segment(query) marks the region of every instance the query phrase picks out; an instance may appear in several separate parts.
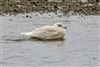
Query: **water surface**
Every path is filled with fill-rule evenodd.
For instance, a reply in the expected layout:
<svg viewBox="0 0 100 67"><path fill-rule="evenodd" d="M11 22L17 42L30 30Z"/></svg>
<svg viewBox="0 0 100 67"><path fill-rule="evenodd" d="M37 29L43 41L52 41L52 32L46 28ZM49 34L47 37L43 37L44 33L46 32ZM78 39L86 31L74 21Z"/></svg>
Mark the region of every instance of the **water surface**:
<svg viewBox="0 0 100 67"><path fill-rule="evenodd" d="M1 23L0 23L2 30L1 32L2 38L1 46L2 50L2 61L0 62L3 66L4 67L30 67L47 66L45 67L52 66L77 66L95 66L100 65L99 60L100 59L99 56L99 34L100 34L99 30L100 20L100 16L77 16L79 15L73 16L60 16L56 15L53 13L44 14L40 15L39 13L32 13L28 14L22 14L14 16L10 16L8 15L4 16L0 16ZM30 39L30 37L24 36L19 33L24 32L29 32L38 27L44 26L47 25L52 25L56 22L60 21L58 22L62 21L66 24L65 25L67 28L65 32L65 40L46 41L41 41L34 39ZM26 16L27 15L29 16Z"/></svg>

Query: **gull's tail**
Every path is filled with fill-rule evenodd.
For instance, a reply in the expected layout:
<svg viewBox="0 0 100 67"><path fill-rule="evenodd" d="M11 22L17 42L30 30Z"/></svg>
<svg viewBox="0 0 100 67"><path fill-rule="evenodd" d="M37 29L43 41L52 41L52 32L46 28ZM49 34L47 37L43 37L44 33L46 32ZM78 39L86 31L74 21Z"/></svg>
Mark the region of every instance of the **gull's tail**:
<svg viewBox="0 0 100 67"><path fill-rule="evenodd" d="M23 32L19 34L30 36L32 36L32 32Z"/></svg>

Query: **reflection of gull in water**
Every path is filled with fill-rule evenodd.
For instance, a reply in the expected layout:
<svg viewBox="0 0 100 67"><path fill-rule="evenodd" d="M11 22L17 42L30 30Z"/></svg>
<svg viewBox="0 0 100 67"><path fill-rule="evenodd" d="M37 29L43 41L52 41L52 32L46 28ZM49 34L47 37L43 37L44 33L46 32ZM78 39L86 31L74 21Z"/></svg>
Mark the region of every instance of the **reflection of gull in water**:
<svg viewBox="0 0 100 67"><path fill-rule="evenodd" d="M65 28L63 23L59 22L60 23L56 23L52 26L44 26L40 28L37 28L31 32L29 32L21 33L21 34L34 37L34 38L43 39L41 40L46 40L59 39L63 39L64 35Z"/></svg>

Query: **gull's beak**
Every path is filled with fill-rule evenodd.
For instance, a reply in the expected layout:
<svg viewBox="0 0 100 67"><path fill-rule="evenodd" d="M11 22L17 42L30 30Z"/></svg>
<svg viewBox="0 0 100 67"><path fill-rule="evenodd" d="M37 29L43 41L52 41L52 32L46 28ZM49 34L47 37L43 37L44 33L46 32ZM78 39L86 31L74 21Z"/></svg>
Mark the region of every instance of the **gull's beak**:
<svg viewBox="0 0 100 67"><path fill-rule="evenodd" d="M67 29L67 27L64 27L64 29Z"/></svg>

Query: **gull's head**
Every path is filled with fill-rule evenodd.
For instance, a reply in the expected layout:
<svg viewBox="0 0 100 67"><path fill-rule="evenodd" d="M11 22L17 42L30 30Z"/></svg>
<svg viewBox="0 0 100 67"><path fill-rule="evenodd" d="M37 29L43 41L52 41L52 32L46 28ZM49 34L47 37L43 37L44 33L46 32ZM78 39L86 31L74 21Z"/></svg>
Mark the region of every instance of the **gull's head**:
<svg viewBox="0 0 100 67"><path fill-rule="evenodd" d="M56 26L60 28L66 29L66 27L65 27L63 22L58 22L60 23L55 23L55 27Z"/></svg>

